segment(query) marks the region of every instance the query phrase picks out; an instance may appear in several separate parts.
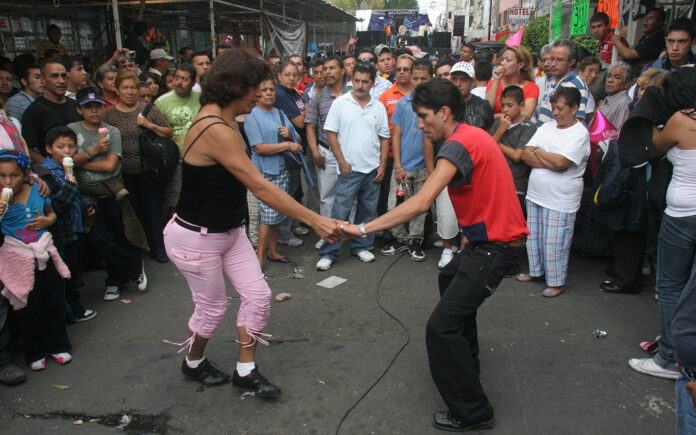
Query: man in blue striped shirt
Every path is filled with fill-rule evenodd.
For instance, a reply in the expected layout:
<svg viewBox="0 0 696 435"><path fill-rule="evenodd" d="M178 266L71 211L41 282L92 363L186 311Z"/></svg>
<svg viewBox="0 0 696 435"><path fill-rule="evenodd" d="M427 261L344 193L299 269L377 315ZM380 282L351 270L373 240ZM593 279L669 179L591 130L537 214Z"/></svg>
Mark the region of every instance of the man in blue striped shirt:
<svg viewBox="0 0 696 435"><path fill-rule="evenodd" d="M576 69L578 50L576 44L570 39L563 38L558 40L553 44L549 58L550 64L550 76L546 82L546 88L543 93L543 97L540 103L540 107L538 119L538 124L541 125L554 119L551 109L550 98L559 86L576 88L580 91L581 97L580 105L576 115L579 120L583 120L587 114L585 113L588 95L588 90L587 85L579 75Z"/></svg>

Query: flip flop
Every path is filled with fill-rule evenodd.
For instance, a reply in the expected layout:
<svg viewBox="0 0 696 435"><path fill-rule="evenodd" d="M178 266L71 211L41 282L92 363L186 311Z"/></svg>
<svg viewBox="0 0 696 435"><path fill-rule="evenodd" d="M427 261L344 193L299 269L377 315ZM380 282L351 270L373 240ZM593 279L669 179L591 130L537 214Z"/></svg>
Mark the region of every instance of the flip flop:
<svg viewBox="0 0 696 435"><path fill-rule="evenodd" d="M642 350L643 350L649 353L649 354L653 354L659 351L659 341L661 337L659 335L655 340L651 342L649 341L644 341L639 344Z"/></svg>
<svg viewBox="0 0 696 435"><path fill-rule="evenodd" d="M545 278L542 276L538 277L534 277L526 273L520 273L514 276L515 279L520 282L528 282L541 281Z"/></svg>
<svg viewBox="0 0 696 435"><path fill-rule="evenodd" d="M269 258L271 257L266 256L266 258L270 261L279 263L283 264L287 264L293 262L286 256L285 256L275 259Z"/></svg>
<svg viewBox="0 0 696 435"><path fill-rule="evenodd" d="M565 288L557 289L546 288L541 294L541 296L548 298L552 298L558 296L564 292Z"/></svg>

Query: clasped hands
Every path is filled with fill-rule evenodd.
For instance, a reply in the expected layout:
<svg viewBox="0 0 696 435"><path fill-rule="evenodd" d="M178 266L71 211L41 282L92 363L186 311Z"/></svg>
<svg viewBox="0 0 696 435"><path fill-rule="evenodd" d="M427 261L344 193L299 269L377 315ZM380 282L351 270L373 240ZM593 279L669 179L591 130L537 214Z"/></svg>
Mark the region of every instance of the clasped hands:
<svg viewBox="0 0 696 435"><path fill-rule="evenodd" d="M330 218L319 216L316 224L312 225L312 227L317 234L324 240L332 244L339 241L343 242L353 238L361 237L359 226L346 221L342 221Z"/></svg>

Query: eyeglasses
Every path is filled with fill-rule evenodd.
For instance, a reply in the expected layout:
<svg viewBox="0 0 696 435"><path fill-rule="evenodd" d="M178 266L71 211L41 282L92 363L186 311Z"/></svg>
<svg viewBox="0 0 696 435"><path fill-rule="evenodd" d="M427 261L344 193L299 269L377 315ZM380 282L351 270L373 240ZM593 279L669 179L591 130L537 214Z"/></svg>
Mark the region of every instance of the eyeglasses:
<svg viewBox="0 0 696 435"><path fill-rule="evenodd" d="M359 58L358 61L363 62L374 62L374 59L371 57L368 58L366 57L362 58Z"/></svg>
<svg viewBox="0 0 696 435"><path fill-rule="evenodd" d="M551 62L563 62L568 60L567 58L557 57L550 57L547 59Z"/></svg>
<svg viewBox="0 0 696 435"><path fill-rule="evenodd" d="M410 72L411 70L411 68L407 67L399 67L394 69L396 70L394 71L399 72Z"/></svg>

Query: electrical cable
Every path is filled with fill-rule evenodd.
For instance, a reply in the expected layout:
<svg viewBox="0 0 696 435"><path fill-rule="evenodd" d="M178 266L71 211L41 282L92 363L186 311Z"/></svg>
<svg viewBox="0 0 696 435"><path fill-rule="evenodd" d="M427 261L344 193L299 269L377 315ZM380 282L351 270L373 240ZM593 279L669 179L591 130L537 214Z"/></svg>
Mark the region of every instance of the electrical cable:
<svg viewBox="0 0 696 435"><path fill-rule="evenodd" d="M376 379L348 410L345 413L341 419L336 429L335 434L338 435L339 432L342 425L351 413L372 390L385 376L389 371L400 355L410 342L410 334L402 321L392 314L381 304L380 297L380 291L383 281L388 273L392 268L404 255L402 252L398 257L394 259L390 265L385 269L378 282L375 293L375 301L377 305L382 311L396 322L397 322L406 335L406 340L394 356L380 376Z"/></svg>

